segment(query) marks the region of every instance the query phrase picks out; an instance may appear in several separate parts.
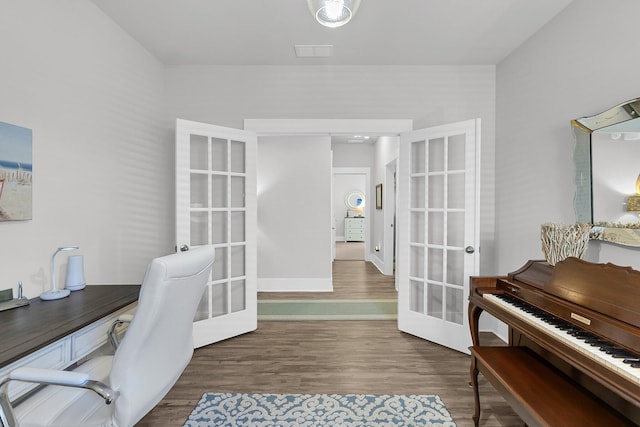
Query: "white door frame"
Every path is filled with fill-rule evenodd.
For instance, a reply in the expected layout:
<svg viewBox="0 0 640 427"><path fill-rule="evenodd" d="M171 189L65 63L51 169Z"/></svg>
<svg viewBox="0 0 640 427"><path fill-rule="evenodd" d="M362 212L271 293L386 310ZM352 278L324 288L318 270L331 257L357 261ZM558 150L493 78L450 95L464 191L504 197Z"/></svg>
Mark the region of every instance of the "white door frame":
<svg viewBox="0 0 640 427"><path fill-rule="evenodd" d="M394 250L396 237L394 219L396 212L397 195L395 189L394 174L397 170L398 159L397 157L385 165L385 182L383 190L383 197L382 201L383 211L383 226L384 244L383 251L384 259L383 274L388 275L394 274Z"/></svg>
<svg viewBox="0 0 640 427"><path fill-rule="evenodd" d="M413 130L413 121L406 119L387 119L383 120L371 119L244 119L244 129L256 132L258 136L273 135L293 135L316 134L326 134L333 135L361 133L372 134L380 136L397 136L401 133Z"/></svg>

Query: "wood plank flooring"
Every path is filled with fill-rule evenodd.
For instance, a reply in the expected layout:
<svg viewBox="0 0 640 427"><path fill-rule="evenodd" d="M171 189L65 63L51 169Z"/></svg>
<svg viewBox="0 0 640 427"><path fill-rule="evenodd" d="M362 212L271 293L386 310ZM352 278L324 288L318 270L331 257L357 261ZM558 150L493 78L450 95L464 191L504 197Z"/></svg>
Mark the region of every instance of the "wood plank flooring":
<svg viewBox="0 0 640 427"><path fill-rule="evenodd" d="M365 242L336 242L335 249L335 260L364 260L365 256Z"/></svg>
<svg viewBox="0 0 640 427"><path fill-rule="evenodd" d="M394 277L382 275L372 263L363 261L335 261L332 266L333 282L333 292L259 292L258 299L284 299L288 298L295 299L391 299L397 297Z"/></svg>
<svg viewBox="0 0 640 427"><path fill-rule="evenodd" d="M311 322L260 322L256 331L196 350L193 359L177 383L163 400L137 425L142 426L180 426L204 392L317 393L422 394L437 394L442 398L459 427L472 427L473 397L469 382L469 357L465 355L398 331L396 321L315 321ZM334 298L388 298L395 295L393 278L380 275L375 267L362 261L339 261L334 264ZM522 422L497 392L480 376L480 389L483 412L480 425L487 427L509 427L522 426ZM260 293L258 298L300 298L300 293ZM327 293L302 293L303 297L327 299ZM482 340L486 343L495 340L492 336L483 335Z"/></svg>

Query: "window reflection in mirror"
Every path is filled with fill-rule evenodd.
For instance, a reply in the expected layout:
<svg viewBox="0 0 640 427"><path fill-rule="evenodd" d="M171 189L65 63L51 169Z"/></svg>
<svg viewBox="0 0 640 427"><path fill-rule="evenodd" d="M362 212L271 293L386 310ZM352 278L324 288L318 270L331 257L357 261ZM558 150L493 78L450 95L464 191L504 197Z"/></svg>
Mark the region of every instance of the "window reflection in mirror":
<svg viewBox="0 0 640 427"><path fill-rule="evenodd" d="M576 193L574 203L577 222L586 222L596 225L592 233L593 238L604 240L627 245L640 246L640 212L628 211L627 206L628 197L636 195L636 184L640 170L640 97L617 106L595 116L585 117L571 121L576 143L574 152Z"/></svg>
<svg viewBox="0 0 640 427"><path fill-rule="evenodd" d="M592 137L592 170L593 192L593 215L594 223L604 222L619 223L623 224L640 222L637 212L627 211L627 198L636 194L636 183L640 168L640 119L637 118L638 132L624 132L596 131Z"/></svg>

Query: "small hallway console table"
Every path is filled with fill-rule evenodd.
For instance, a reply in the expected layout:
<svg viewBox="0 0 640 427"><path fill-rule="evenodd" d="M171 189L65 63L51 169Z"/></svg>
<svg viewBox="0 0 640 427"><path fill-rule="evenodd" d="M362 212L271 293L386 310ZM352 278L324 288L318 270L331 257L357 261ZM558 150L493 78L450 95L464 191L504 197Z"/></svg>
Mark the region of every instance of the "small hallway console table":
<svg viewBox="0 0 640 427"><path fill-rule="evenodd" d="M365 240L365 217L346 217L344 220L344 228L345 242L354 241L360 242Z"/></svg>

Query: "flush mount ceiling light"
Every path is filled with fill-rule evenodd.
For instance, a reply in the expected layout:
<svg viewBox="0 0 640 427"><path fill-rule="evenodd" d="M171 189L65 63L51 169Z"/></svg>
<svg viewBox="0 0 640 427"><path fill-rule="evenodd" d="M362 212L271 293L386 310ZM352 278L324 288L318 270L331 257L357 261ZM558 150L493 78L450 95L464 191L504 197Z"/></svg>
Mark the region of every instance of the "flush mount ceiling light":
<svg viewBox="0 0 640 427"><path fill-rule="evenodd" d="M355 14L360 4L360 0L307 0L310 11L319 23L325 26L333 28L344 25L350 21Z"/></svg>

